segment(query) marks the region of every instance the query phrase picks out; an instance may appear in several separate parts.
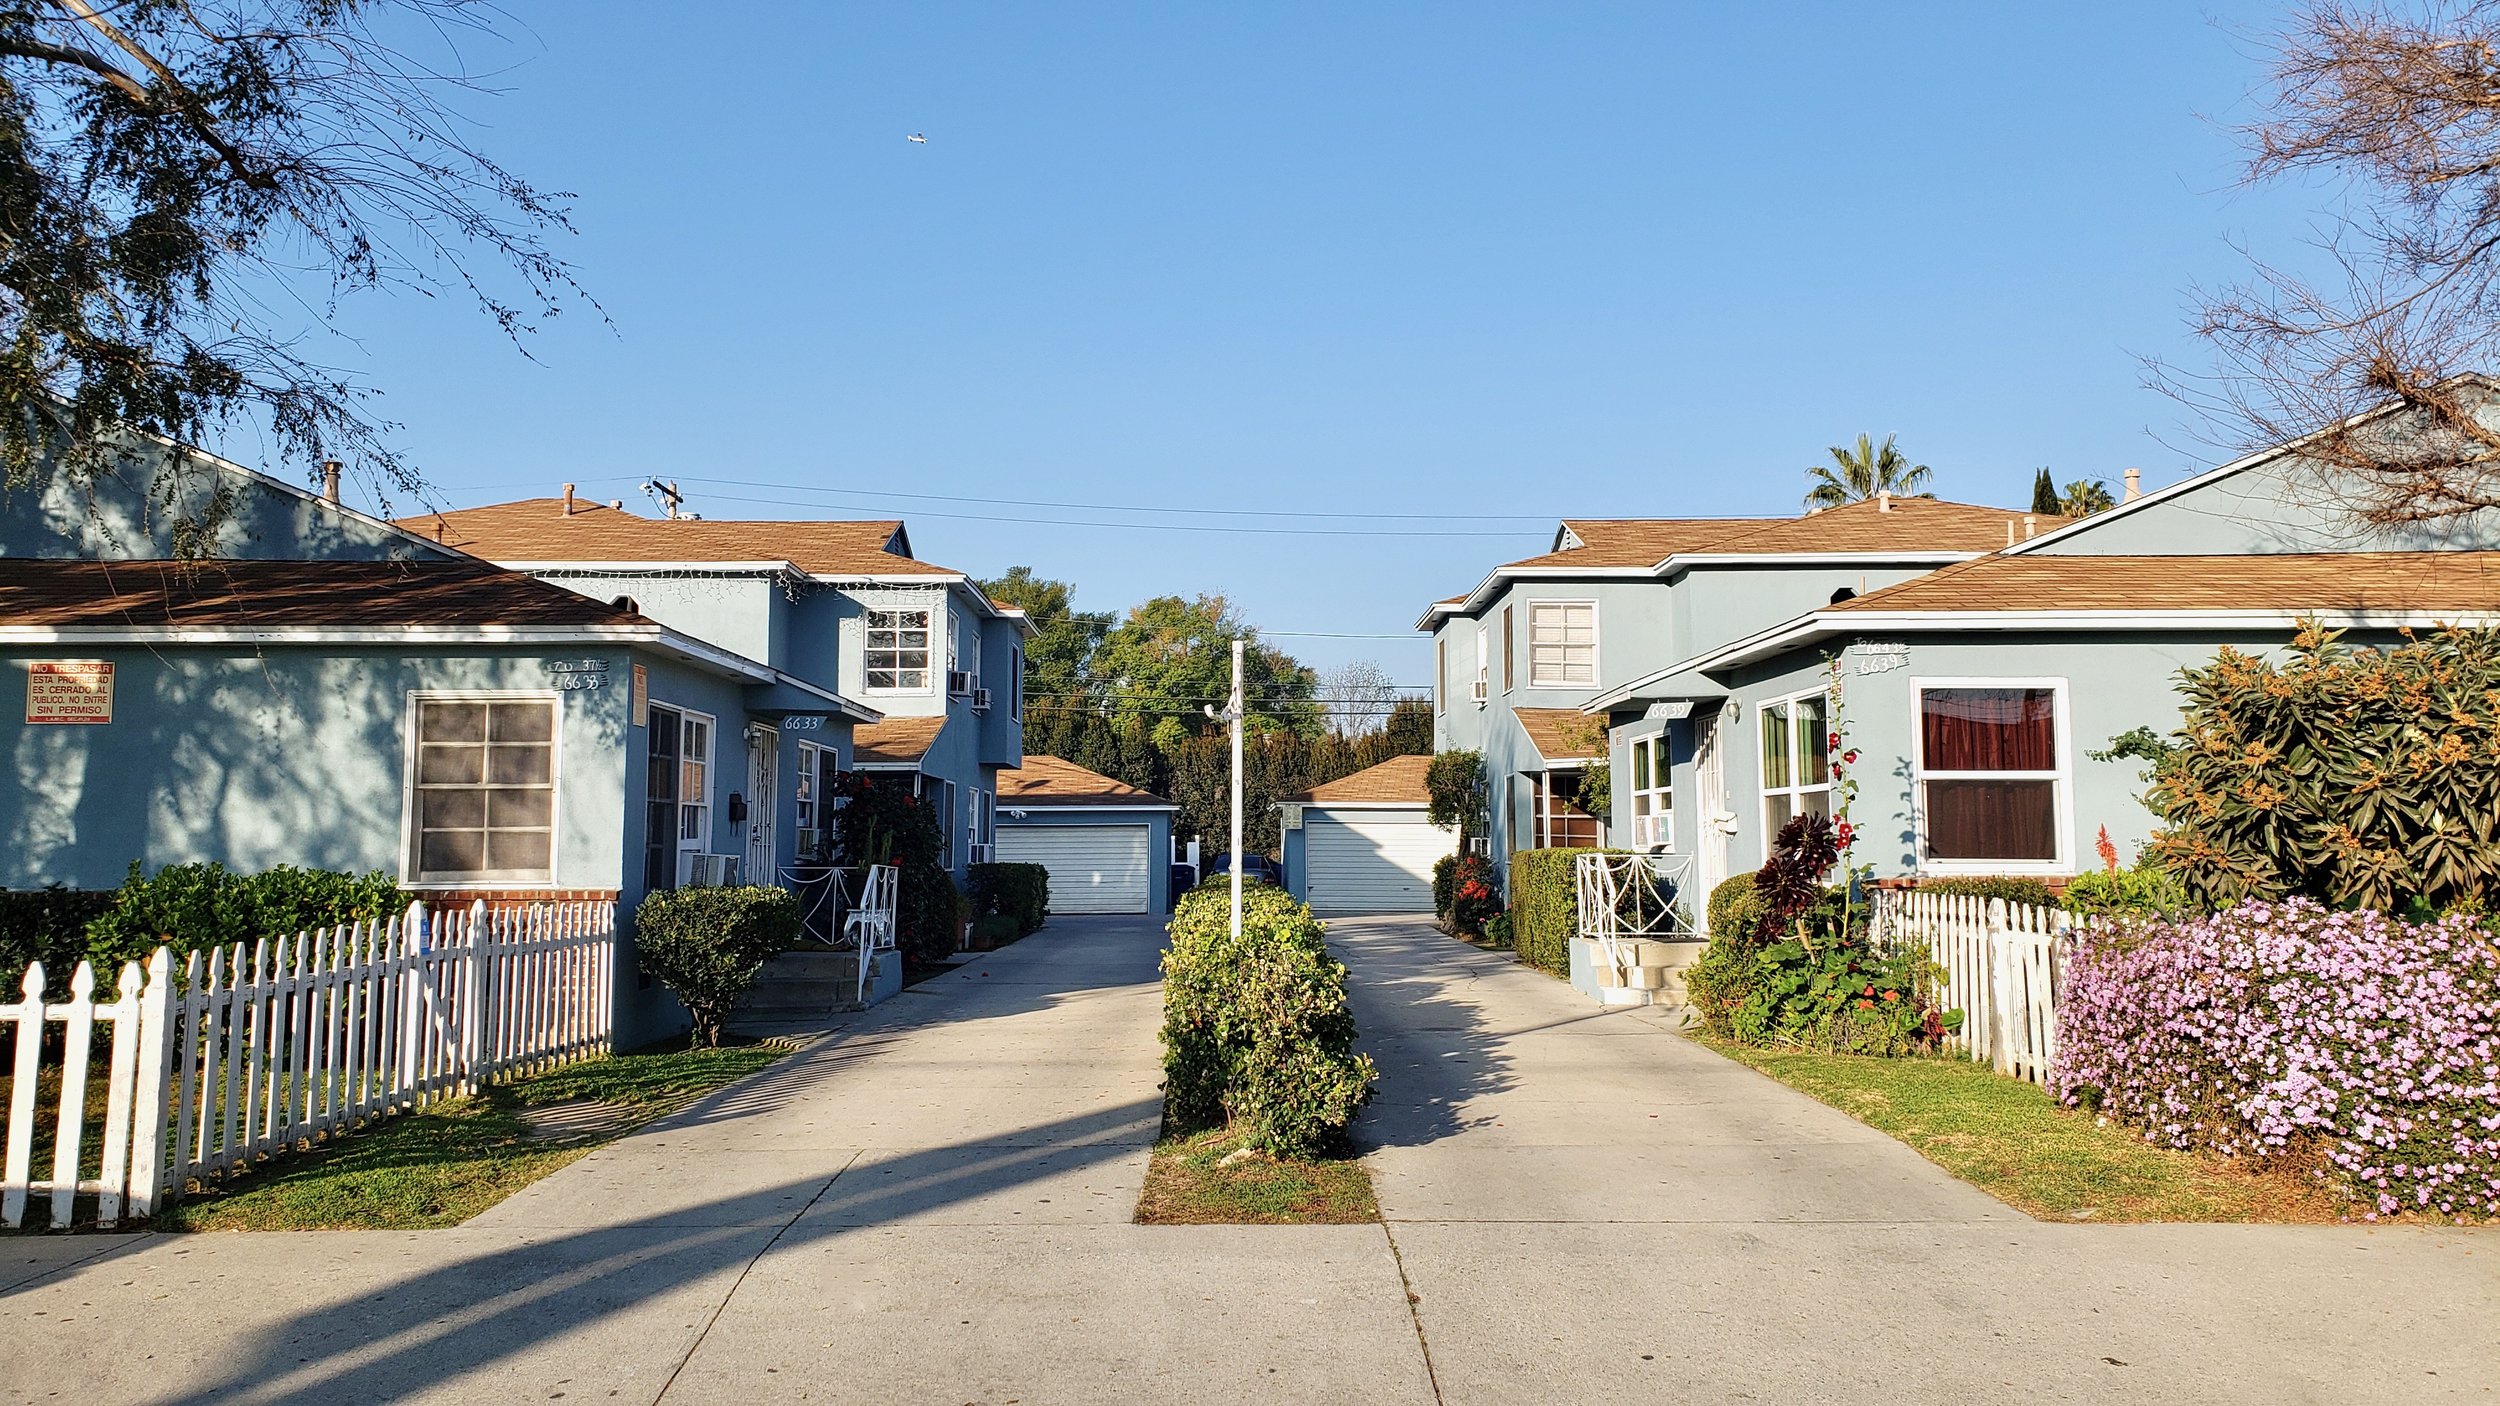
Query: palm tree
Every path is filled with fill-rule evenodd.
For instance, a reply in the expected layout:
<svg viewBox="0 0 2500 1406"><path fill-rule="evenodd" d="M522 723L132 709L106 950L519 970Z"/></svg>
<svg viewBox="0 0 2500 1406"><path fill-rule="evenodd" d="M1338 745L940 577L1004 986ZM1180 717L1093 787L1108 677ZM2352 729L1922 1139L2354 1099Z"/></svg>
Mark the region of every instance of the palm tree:
<svg viewBox="0 0 2500 1406"><path fill-rule="evenodd" d="M2078 518L2110 509L2117 503L2106 482L2099 480L2077 480L2068 484L2060 498L2059 509L2065 516Z"/></svg>
<svg viewBox="0 0 2500 1406"><path fill-rule="evenodd" d="M1888 435L1879 448L1869 435L1859 435L1854 451L1838 446L1829 447L1832 465L1811 465L1807 471L1812 486L1803 501L1808 508L1834 507L1874 499L1880 492L1907 497L1933 497L1933 493L1924 491L1932 475L1927 465L1912 465L1895 449L1895 436Z"/></svg>

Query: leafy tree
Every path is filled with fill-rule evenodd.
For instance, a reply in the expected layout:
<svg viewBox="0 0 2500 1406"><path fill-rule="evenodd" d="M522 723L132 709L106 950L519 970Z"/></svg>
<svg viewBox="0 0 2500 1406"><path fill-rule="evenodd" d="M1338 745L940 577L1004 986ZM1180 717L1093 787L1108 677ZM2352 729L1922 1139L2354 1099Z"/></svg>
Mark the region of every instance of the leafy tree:
<svg viewBox="0 0 2500 1406"><path fill-rule="evenodd" d="M1381 728L1389 755L1429 755L1434 749L1434 727L1431 705L1424 700L1408 699L1395 704Z"/></svg>
<svg viewBox="0 0 2500 1406"><path fill-rule="evenodd" d="M2068 484L2059 498L2055 510L2068 518L2079 518L2114 507L2117 501L2105 481L2079 479Z"/></svg>
<svg viewBox="0 0 2500 1406"><path fill-rule="evenodd" d="M1091 682L1107 713L1117 721L1140 720L1169 742L1207 732L1213 725L1202 710L1225 702L1230 688L1230 641L1237 636L1251 637L1244 664L1248 725L1254 731L1285 731L1308 737L1321 731L1316 674L1288 655L1262 643L1231 602L1220 596L1200 595L1192 599L1163 595L1139 605L1105 634L1095 652Z"/></svg>
<svg viewBox="0 0 2500 1406"><path fill-rule="evenodd" d="M137 464L128 428L193 444L240 420L258 427L309 476L318 460L340 458L382 492L416 493L422 482L365 408L370 389L315 357L308 336L325 331L342 296L383 286L465 297L516 341L581 294L546 237L570 229L563 196L539 190L476 149L469 121L446 104L480 90L460 51L494 41L501 12L477 0L0 0L0 438L6 483L23 487L57 472L78 485ZM153 498L163 504L200 462L183 454L154 462ZM207 520L177 523L177 546L202 544L227 498L210 494Z"/></svg>
<svg viewBox="0 0 2500 1406"><path fill-rule="evenodd" d="M2061 497L2052 480L2050 470L2045 466L2037 469L2033 487L2031 511L2040 514L2060 514L2063 510Z"/></svg>
<svg viewBox="0 0 2500 1406"><path fill-rule="evenodd" d="M1459 828L1463 840L1489 833L1489 784L1481 753L1473 750L1453 750L1436 753L1427 769L1428 822L1434 826Z"/></svg>
<svg viewBox="0 0 2500 1406"><path fill-rule="evenodd" d="M1079 612L1073 608L1073 587L1067 582L1038 577L1030 566L1014 566L1002 577L978 583L984 592L998 602L1024 609L1035 631L1025 644L1025 696L1028 712L1071 708L1087 701L1092 656L1114 621L1110 613Z"/></svg>
<svg viewBox="0 0 2500 1406"><path fill-rule="evenodd" d="M1830 445L1831 464L1815 464L1806 469L1811 485L1803 501L1808 508L1834 507L1873 499L1885 491L1897 496L1933 497L1926 490L1933 475L1929 466L1911 464L1895 448L1895 436L1888 435L1879 447L1868 435L1860 434L1853 449Z"/></svg>

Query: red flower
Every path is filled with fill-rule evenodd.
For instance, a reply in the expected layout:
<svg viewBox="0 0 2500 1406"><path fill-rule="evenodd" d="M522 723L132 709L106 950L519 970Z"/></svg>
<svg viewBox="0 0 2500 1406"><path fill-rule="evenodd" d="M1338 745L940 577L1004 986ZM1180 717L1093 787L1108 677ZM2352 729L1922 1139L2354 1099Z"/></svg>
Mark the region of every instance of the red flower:
<svg viewBox="0 0 2500 1406"><path fill-rule="evenodd" d="M1897 990L1891 990L1887 989L1882 994L1882 1000L1889 1002L1896 1002L1901 999L1900 994Z"/></svg>
<svg viewBox="0 0 2500 1406"><path fill-rule="evenodd" d="M1876 995L1876 989L1871 983L1864 988L1862 995L1870 997Z"/></svg>
<svg viewBox="0 0 2500 1406"><path fill-rule="evenodd" d="M1849 749L1843 755L1843 760L1847 763L1853 765L1858 761L1859 753L1857 749Z"/></svg>
<svg viewBox="0 0 2500 1406"><path fill-rule="evenodd" d="M1836 731L1828 733L1827 745L1829 749L1836 750L1840 748L1842 741L1841 735Z"/></svg>
<svg viewBox="0 0 2500 1406"><path fill-rule="evenodd" d="M1856 1003L1859 1009L1864 1010L1873 1010L1876 1004L1870 1000L1861 999Z"/></svg>

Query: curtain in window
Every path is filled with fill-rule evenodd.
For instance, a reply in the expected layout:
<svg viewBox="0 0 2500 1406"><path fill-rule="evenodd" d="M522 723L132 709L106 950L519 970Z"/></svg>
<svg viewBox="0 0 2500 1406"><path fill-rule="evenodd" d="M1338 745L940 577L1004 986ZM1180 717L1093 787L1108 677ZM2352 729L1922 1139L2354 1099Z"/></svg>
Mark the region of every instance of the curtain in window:
<svg viewBox="0 0 2500 1406"><path fill-rule="evenodd" d="M2052 772L2056 769L2054 693L2046 689L1930 689L1922 697L1922 750L1924 769L1936 772Z"/></svg>
<svg viewBox="0 0 2500 1406"><path fill-rule="evenodd" d="M1996 860L2055 861L2057 854L2055 827L2055 781L2041 780L1929 780L1925 786L1929 856L1947 860Z"/></svg>

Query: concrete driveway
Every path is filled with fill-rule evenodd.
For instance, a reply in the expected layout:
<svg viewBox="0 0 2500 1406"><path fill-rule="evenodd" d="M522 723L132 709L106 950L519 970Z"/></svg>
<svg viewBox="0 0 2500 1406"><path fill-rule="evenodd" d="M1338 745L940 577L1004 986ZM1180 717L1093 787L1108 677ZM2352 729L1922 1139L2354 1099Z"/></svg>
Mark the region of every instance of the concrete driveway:
<svg viewBox="0 0 2500 1406"><path fill-rule="evenodd" d="M1565 1401L1595 1396L1925 1400L1951 1395L2130 1401L2487 1400L2500 1376L2500 1236L2403 1231L2039 1226L1951 1180L1889 1140L1680 1040L1647 1013L1600 1014L1560 984L1397 919L1336 923L1384 1084L1363 1125L1388 1224L1305 1228L1138 1227L1127 1223L1157 1122L1157 926L1146 920L1060 920L1036 936L886 1004L773 1070L580 1162L461 1228L421 1233L92 1237L0 1240L0 1380L9 1399L137 1402L583 1399L626 1402Z"/></svg>

